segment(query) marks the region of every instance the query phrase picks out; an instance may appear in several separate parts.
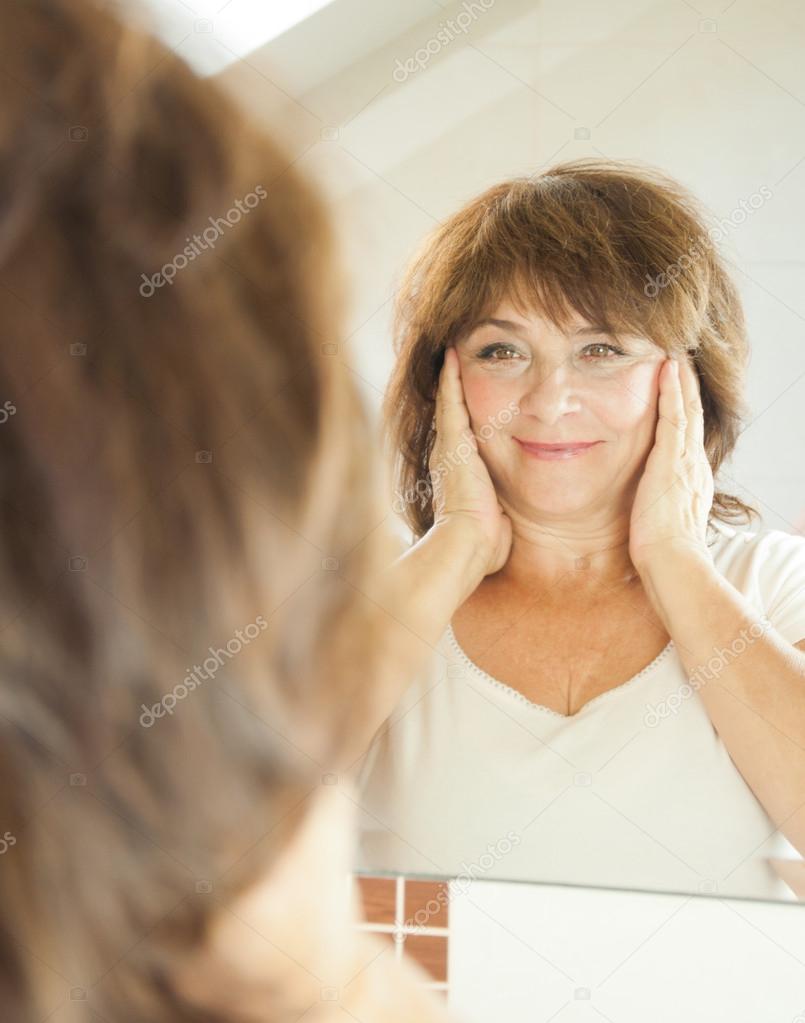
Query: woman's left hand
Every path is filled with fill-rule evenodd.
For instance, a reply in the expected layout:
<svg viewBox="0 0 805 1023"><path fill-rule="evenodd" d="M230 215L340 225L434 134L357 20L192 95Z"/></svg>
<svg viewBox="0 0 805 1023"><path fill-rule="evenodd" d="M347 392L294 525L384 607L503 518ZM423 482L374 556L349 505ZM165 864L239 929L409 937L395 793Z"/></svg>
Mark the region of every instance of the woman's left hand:
<svg viewBox="0 0 805 1023"><path fill-rule="evenodd" d="M667 359L660 372L659 411L654 446L649 455L635 495L630 522L629 552L633 564L640 573L661 559L692 550L712 560L706 544L706 530L714 494L714 478L704 447L703 410L697 376L687 356L677 360Z"/></svg>

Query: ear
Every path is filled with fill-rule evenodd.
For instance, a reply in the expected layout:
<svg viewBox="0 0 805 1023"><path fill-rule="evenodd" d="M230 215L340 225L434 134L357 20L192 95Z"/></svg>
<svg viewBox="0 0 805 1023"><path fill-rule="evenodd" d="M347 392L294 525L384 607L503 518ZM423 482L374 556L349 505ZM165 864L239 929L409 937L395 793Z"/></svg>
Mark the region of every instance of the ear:
<svg viewBox="0 0 805 1023"><path fill-rule="evenodd" d="M356 809L355 792L350 782L339 776L338 785L319 785L301 805L296 831L278 859L268 867L257 883L233 903L221 906L211 927L208 944L177 980L178 990L193 1003L211 1009L266 1019L287 1011L300 1014L322 998L322 988L343 988L355 958L357 943L358 899L349 877L355 863Z"/></svg>

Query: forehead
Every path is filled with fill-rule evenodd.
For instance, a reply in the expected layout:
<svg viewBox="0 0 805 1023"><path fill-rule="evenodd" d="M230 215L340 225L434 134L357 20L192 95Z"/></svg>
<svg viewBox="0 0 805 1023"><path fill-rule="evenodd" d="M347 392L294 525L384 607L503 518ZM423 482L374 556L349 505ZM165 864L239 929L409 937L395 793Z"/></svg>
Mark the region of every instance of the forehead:
<svg viewBox="0 0 805 1023"><path fill-rule="evenodd" d="M489 317L513 320L526 323L549 323L549 320L537 305L522 307L516 304L510 299L502 299L494 309L494 311L488 313ZM574 309L568 308L568 323L572 327L589 325L589 321Z"/></svg>
<svg viewBox="0 0 805 1023"><path fill-rule="evenodd" d="M556 331L571 334L579 330L592 329L601 329L602 325L589 320L576 310L568 305L565 321L558 328L554 323L536 304L522 307L517 304L510 298L503 298L493 309L489 309L481 316L484 318L509 321L515 324L531 328L536 328L540 331Z"/></svg>
<svg viewBox="0 0 805 1023"><path fill-rule="evenodd" d="M471 326L469 333L484 329L495 329L526 337L540 337L550 334L581 339L588 335L608 334L605 325L592 322L573 309L569 309L567 321L559 328L543 312L535 308L521 309L509 300L503 300L495 308L490 310ZM618 336L647 351L662 351L659 347L644 335L622 332Z"/></svg>
<svg viewBox="0 0 805 1023"><path fill-rule="evenodd" d="M536 308L521 309L509 301L502 301L479 319L479 325L491 320L530 330L534 329L537 333L557 331L561 330L542 312ZM572 333L577 330L594 327L593 324L574 310L569 312L567 321L562 325L565 333Z"/></svg>

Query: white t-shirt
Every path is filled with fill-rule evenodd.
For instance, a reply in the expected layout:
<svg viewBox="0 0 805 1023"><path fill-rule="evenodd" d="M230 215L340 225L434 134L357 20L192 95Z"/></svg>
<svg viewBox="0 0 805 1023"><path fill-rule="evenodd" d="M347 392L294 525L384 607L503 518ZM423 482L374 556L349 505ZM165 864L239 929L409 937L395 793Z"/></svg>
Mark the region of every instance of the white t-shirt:
<svg viewBox="0 0 805 1023"><path fill-rule="evenodd" d="M801 858L795 849L779 832L735 766L671 642L651 663L628 681L596 697L569 718L532 702L467 659L449 625L427 665L412 683L368 751L355 779L361 806L358 869L512 879L793 899L794 895L762 857ZM711 549L716 567L791 644L805 639L805 538L778 530L740 531L717 521Z"/></svg>

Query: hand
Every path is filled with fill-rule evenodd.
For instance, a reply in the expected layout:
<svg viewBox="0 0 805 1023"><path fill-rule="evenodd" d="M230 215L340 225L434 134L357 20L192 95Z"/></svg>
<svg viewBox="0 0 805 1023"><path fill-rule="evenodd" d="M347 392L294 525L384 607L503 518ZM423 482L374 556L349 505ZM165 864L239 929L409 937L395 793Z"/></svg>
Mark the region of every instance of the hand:
<svg viewBox="0 0 805 1023"><path fill-rule="evenodd" d="M687 357L683 356L677 363L678 375L671 359L667 359L660 372L659 412L655 440L637 489L631 513L629 551L632 562L642 576L646 568L664 558L692 550L713 560L706 544L706 530L714 494L713 474L704 448L704 430L703 411L697 376Z"/></svg>
<svg viewBox="0 0 805 1023"><path fill-rule="evenodd" d="M460 378L458 354L453 346L446 349L437 392L435 424L436 438L429 460L429 468L433 485L434 526L447 522L463 520L471 525L475 541L486 553L484 575L496 572L506 563L511 549L512 533L511 521L502 508L485 464L478 453L478 442L472 431Z"/></svg>

